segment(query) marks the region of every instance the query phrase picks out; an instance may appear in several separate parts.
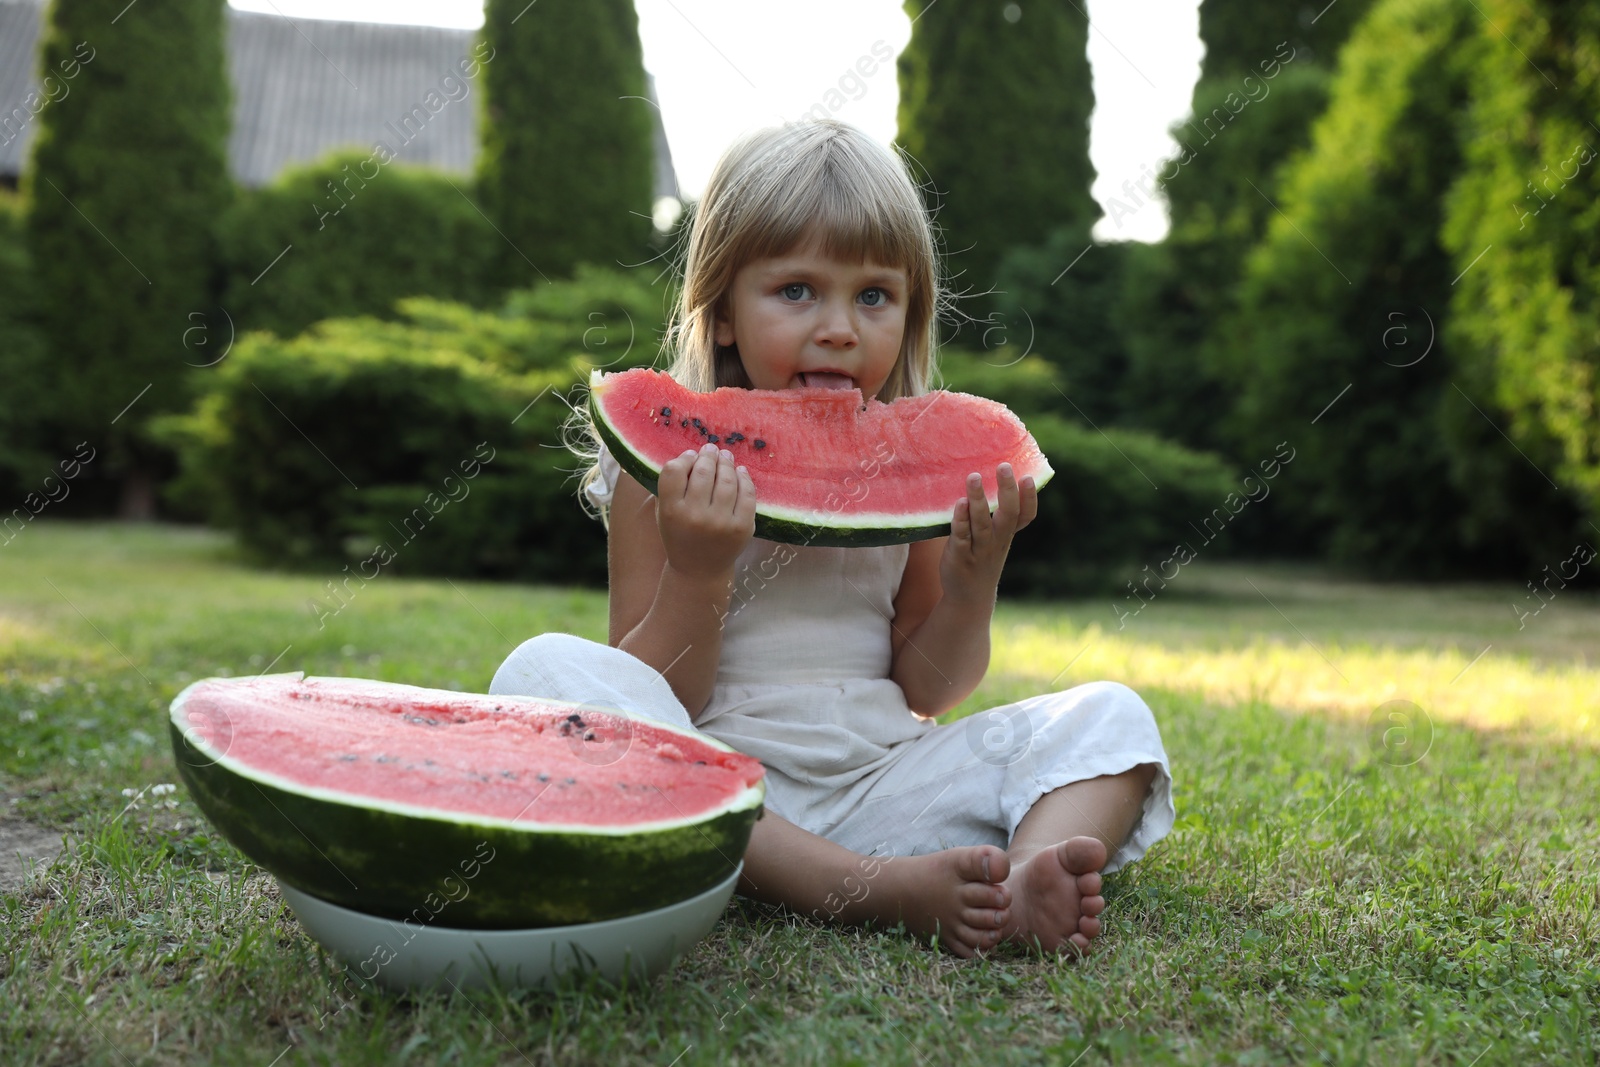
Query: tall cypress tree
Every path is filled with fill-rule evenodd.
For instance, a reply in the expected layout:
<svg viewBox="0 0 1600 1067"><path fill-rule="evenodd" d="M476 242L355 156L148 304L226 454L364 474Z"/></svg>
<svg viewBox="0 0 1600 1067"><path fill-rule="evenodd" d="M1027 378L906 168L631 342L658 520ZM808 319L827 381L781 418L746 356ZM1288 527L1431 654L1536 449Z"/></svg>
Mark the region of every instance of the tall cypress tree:
<svg viewBox="0 0 1600 1067"><path fill-rule="evenodd" d="M1205 449L1223 446L1218 417L1232 397L1216 367L1215 326L1230 305L1249 250L1262 239L1279 198L1277 169L1310 141L1312 123L1327 107L1328 87L1338 52L1372 0L1343 0L1335 5L1267 0L1202 0L1199 12L1200 33L1206 49L1191 106L1192 118L1173 126L1179 155L1159 169L1157 179L1170 208L1170 234L1159 246L1132 246L1118 315L1129 367L1123 398L1128 421Z"/></svg>
<svg viewBox="0 0 1600 1067"><path fill-rule="evenodd" d="M1337 51L1370 7L1372 0L1341 0L1335 3L1319 0L1202 0L1199 9L1199 31L1206 49L1202 62L1202 83L1259 72L1258 62L1271 56L1284 41L1296 53L1296 63L1302 59L1330 70L1337 60Z"/></svg>
<svg viewBox="0 0 1600 1067"><path fill-rule="evenodd" d="M1522 477L1543 485L1542 477L1555 478L1584 496L1591 517L1600 524L1600 77L1600 8L1574 0L1482 0L1486 17L1481 64L1472 83L1472 125L1484 134L1467 144L1467 166L1450 196L1444 237L1463 273L1454 291L1451 337L1472 356L1474 374L1508 411L1507 430L1528 455L1552 454L1540 473L1496 442ZM1595 545L1600 542L1586 522L1577 532Z"/></svg>
<svg viewBox="0 0 1600 1067"><path fill-rule="evenodd" d="M1218 330L1230 385L1239 399L1230 426L1244 455L1265 455L1286 438L1298 453L1291 471L1274 486L1271 512L1283 520L1284 547L1325 549L1336 558L1395 575L1434 576L1462 570L1489 573L1562 558L1573 546L1574 502L1541 478L1498 436L1503 414L1464 359L1448 320L1453 295L1477 250L1452 254L1440 237L1451 185L1463 172L1466 146L1498 131L1466 122L1468 93L1479 79L1489 29L1469 0L1379 0L1344 49L1326 114L1315 124L1311 148L1283 172L1281 211L1249 259L1237 306ZM1529 443L1527 455L1538 463L1549 449Z"/></svg>
<svg viewBox="0 0 1600 1067"><path fill-rule="evenodd" d="M492 276L503 286L526 285L537 279L570 276L579 262L634 264L650 254L653 114L648 103L637 17L632 0L487 0L483 35L492 48L484 71L481 151L477 181L486 211L505 236Z"/></svg>
<svg viewBox="0 0 1600 1067"><path fill-rule="evenodd" d="M1089 190L1095 174L1089 159L1089 118L1095 102L1086 50L1088 28L1083 6L1070 0L1031 0L1025 4L997 0L906 0L905 9L913 20L911 40L899 58L898 142L925 169L954 287L976 293L995 287L998 264L1008 249L1037 242L1043 234L1065 225L1087 230L1102 214ZM975 314L987 311L988 303L978 299L968 311Z"/></svg>
<svg viewBox="0 0 1600 1067"><path fill-rule="evenodd" d="M188 406L188 375L194 373L196 328L211 333L215 352L227 331L217 314L214 226L233 193L225 159L231 101L224 42L225 0L150 0L130 7L125 0L54 0L42 43L39 73L70 85L70 93L45 107L23 189L29 204L27 238L38 287L38 315L46 343L49 379L42 414L52 449L65 458L83 441L95 451L101 472L114 474L121 483L121 513L132 518L153 514L155 480L164 456L143 431L151 416Z"/></svg>

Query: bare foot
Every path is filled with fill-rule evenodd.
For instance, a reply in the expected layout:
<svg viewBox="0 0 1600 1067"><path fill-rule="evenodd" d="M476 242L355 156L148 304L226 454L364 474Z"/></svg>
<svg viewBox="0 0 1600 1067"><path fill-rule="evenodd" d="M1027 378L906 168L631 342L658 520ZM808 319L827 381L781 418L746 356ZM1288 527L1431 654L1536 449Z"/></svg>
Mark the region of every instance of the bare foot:
<svg viewBox="0 0 1600 1067"><path fill-rule="evenodd" d="M1091 940L1101 932L1101 920L1097 917L1105 907L1099 870L1108 862L1105 844L1095 837L1079 836L1042 849L1013 868L1005 883L1011 892L1010 920L1003 926L1002 937L1031 947L1036 943L1047 951L1074 950L1079 957L1087 952Z"/></svg>
<svg viewBox="0 0 1600 1067"><path fill-rule="evenodd" d="M937 931L945 947L958 956L967 959L998 944L1010 915L1008 908L1013 893L1003 884L1011 868L1007 854L998 847L987 845L952 848L935 853L886 859L857 905L861 918L875 918L888 923L903 921L908 929L921 935Z"/></svg>

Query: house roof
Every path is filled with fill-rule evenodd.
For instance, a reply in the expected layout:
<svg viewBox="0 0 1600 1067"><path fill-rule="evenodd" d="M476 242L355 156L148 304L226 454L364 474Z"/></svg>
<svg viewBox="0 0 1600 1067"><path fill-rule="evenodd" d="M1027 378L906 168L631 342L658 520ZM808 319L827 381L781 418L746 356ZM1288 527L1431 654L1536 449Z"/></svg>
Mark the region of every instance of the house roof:
<svg viewBox="0 0 1600 1067"><path fill-rule="evenodd" d="M470 174L477 156L478 83L460 78L456 65L475 50L476 30L296 18L239 11L227 8L227 49L234 94L233 124L228 147L230 170L241 184L255 187L269 182L288 165L314 160L339 145L370 148L380 139L396 150L400 161L430 165L453 173ZM39 0L0 0L0 179L16 180L23 170L39 122L23 103L30 93L42 90L36 64L45 7ZM409 142L391 132L433 89L447 99L440 80L453 73L469 90L431 114ZM680 195L658 106L653 106L654 196ZM654 79L647 74L647 96L655 103Z"/></svg>

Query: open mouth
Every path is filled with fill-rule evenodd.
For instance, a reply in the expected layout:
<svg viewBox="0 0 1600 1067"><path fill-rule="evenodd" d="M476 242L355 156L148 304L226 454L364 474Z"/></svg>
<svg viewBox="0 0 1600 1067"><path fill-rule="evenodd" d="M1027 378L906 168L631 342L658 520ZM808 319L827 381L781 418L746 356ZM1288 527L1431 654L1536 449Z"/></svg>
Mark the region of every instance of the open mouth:
<svg viewBox="0 0 1600 1067"><path fill-rule="evenodd" d="M856 387L853 379L849 376L842 373L829 371L802 372L799 376L804 387L831 389L848 389Z"/></svg>

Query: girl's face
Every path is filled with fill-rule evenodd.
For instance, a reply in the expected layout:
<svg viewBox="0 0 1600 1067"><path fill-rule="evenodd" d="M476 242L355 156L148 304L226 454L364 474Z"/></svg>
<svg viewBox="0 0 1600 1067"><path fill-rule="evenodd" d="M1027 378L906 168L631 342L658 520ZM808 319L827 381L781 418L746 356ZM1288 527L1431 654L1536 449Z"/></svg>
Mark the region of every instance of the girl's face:
<svg viewBox="0 0 1600 1067"><path fill-rule="evenodd" d="M899 357L906 316L907 282L904 270L872 264L851 263L824 256L814 241L785 255L752 261L738 271L725 299L727 311L717 317L715 338L718 346L736 346L753 388L774 390L800 387L859 388L865 398L874 397L886 381Z"/></svg>

